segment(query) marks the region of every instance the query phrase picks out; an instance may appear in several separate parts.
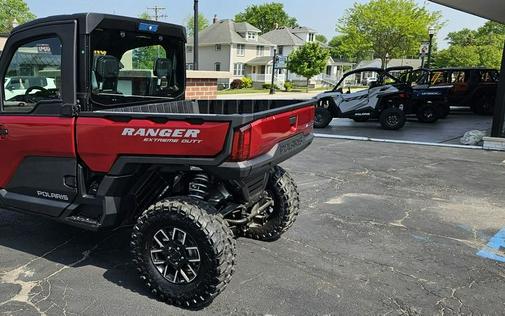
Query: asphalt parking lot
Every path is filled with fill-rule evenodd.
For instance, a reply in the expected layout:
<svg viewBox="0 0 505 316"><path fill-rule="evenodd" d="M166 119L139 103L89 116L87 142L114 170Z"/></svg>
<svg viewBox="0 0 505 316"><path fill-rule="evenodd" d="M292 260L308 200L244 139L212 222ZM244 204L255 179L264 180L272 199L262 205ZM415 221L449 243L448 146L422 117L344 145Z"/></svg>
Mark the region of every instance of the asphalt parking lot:
<svg viewBox="0 0 505 316"><path fill-rule="evenodd" d="M505 309L505 263L476 255L505 224L504 202L505 154L499 152L340 140L317 139L309 149L283 164L296 178L301 193L302 207L300 216L292 229L277 242L265 243L244 239L239 240L237 269L231 284L209 307L194 314L208 315L245 314L307 315L324 314L358 315L369 314L407 315L458 314L502 314ZM157 302L143 287L130 263L128 227L96 235L39 218L0 211L0 314L11 315L162 315L182 315L190 312ZM503 251L497 249L495 255L499 258Z"/></svg>

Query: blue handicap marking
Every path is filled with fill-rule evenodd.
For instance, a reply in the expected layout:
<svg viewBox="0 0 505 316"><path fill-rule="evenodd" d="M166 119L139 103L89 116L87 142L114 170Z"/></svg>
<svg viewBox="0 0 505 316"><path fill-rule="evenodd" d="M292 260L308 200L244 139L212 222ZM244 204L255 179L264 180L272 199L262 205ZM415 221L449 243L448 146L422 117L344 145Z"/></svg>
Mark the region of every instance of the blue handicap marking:
<svg viewBox="0 0 505 316"><path fill-rule="evenodd" d="M505 263L505 228L500 230L497 234L492 237L486 246L477 253L478 256L494 260Z"/></svg>

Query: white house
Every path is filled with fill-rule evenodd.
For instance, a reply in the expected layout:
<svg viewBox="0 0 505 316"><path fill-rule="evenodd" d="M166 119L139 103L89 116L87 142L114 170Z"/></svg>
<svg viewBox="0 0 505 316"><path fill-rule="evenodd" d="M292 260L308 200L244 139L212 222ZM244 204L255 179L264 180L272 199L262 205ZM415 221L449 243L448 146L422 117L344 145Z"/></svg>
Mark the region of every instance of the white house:
<svg viewBox="0 0 505 316"><path fill-rule="evenodd" d="M284 61L293 50L309 42L314 42L317 31L306 27L280 28L262 35L260 30L248 23L243 22L239 23L229 20L218 21L214 18L214 23L199 33L199 70L226 71L232 74L227 80L220 80L220 83L226 86L234 80L247 76L252 78L255 86L259 86L272 81L273 49L277 48L277 53ZM330 58L324 72L312 78L309 84L313 86L320 85L334 85L341 77L344 72L352 69L353 64L344 62L337 62ZM289 80L301 85L306 85L306 79L296 74L290 73L285 69L276 69L274 80L277 85L281 86L285 81ZM193 39L189 38L186 53L187 69L193 69Z"/></svg>
<svg viewBox="0 0 505 316"><path fill-rule="evenodd" d="M229 72L233 75L225 80L220 80L220 83L227 85L235 79L239 79L247 75L252 74L253 68L249 66L248 62L259 57L266 59L272 59L274 45L265 39L260 35L261 31L250 24L245 22L237 23L232 20L226 20L216 21L215 19L214 23L199 33L199 70L225 71ZM189 38L186 51L187 69L193 69L193 39ZM262 70L260 66L259 71Z"/></svg>

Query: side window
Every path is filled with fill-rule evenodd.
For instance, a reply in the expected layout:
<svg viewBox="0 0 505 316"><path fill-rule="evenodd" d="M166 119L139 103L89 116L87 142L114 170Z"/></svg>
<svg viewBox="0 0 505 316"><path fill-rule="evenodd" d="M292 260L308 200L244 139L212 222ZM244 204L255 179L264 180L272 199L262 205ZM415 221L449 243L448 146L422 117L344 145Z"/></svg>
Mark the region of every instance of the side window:
<svg viewBox="0 0 505 316"><path fill-rule="evenodd" d="M62 46L61 41L58 37L54 36L33 41L18 47L11 60L5 76L3 79L4 84L3 89L3 111L16 113L19 112L23 113L30 112L38 102L44 101L57 100L61 99L61 56Z"/></svg>

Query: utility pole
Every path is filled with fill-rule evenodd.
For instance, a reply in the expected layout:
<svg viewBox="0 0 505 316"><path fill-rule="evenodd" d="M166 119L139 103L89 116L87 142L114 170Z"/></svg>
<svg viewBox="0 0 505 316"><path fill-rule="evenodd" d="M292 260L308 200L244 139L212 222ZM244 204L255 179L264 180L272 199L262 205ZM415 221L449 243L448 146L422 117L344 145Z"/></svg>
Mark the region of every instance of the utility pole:
<svg viewBox="0 0 505 316"><path fill-rule="evenodd" d="M272 77L270 90L270 94L275 94L275 86L274 88L275 82L275 74L277 59L277 49L274 49L273 63L272 66Z"/></svg>
<svg viewBox="0 0 505 316"><path fill-rule="evenodd" d="M193 69L197 71L199 67L198 62L199 53L198 55L199 45L199 39L198 41L199 35L199 24L198 20L199 20L198 0L194 0L194 30L193 35L194 39L193 48Z"/></svg>
<svg viewBox="0 0 505 316"><path fill-rule="evenodd" d="M149 11L153 11L154 15L152 15L149 17L156 21L158 21L163 18L167 18L168 16L162 12L165 12L166 8L155 5L154 7L148 8L146 9Z"/></svg>

